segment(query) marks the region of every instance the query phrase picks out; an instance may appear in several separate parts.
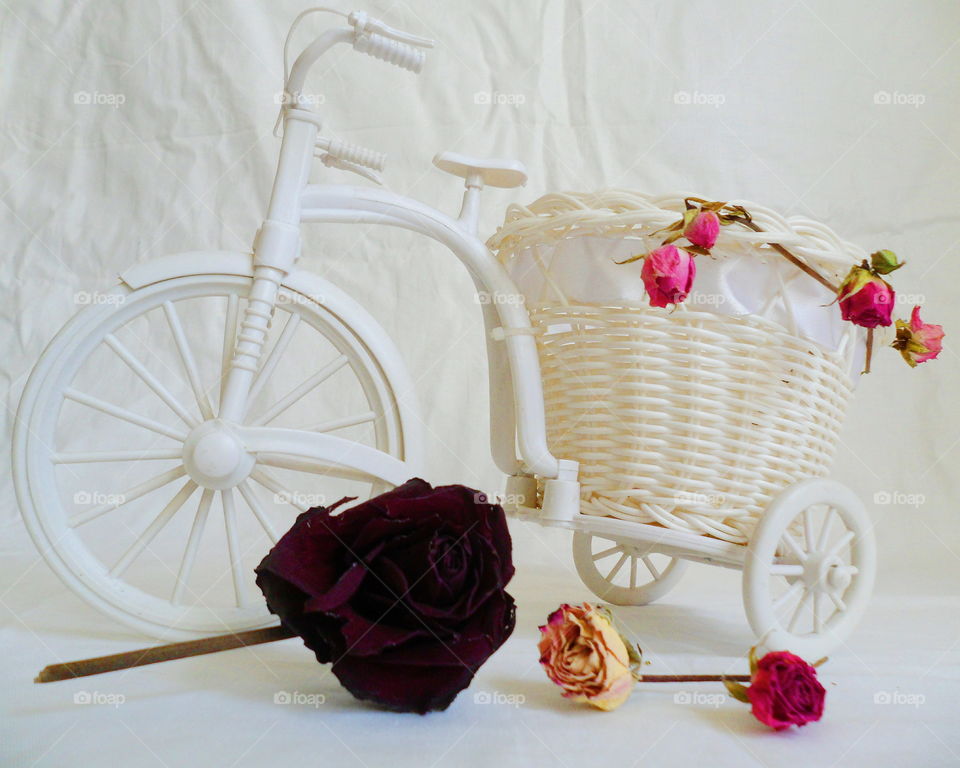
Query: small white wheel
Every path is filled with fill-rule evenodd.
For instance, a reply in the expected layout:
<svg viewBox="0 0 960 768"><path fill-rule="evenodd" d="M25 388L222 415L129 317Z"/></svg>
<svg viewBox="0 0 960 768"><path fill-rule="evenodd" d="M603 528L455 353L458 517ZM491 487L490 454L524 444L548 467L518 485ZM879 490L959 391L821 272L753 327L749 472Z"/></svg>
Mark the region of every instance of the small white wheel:
<svg viewBox="0 0 960 768"><path fill-rule="evenodd" d="M652 552L643 543L580 532L575 532L573 538L573 557L578 574L585 585L600 599L618 605L643 605L653 602L668 593L683 575L687 565L686 561Z"/></svg>
<svg viewBox="0 0 960 768"><path fill-rule="evenodd" d="M69 322L39 359L21 399L14 439L14 472L23 518L41 553L66 584L100 610L148 634L176 638L255 628L273 620L253 584L253 569L300 511L350 496L365 498L386 488L369 457L410 458L415 431L403 422L398 375L373 356L371 339L360 335L359 325L282 286L247 416L240 425L226 425L217 418L227 370L251 280L237 275L198 274L169 279L132 291L121 285ZM247 451L234 436L233 427L284 427L343 438L341 444L369 449L346 451L339 465L326 465L294 455Z"/></svg>
<svg viewBox="0 0 960 768"><path fill-rule="evenodd" d="M751 627L766 650L788 650L809 660L820 658L846 640L862 616L872 590L876 565L876 553L872 525L864 505L852 491L833 480L811 479L788 488L773 501L762 517L750 541L743 576L743 595L745 610Z"/></svg>

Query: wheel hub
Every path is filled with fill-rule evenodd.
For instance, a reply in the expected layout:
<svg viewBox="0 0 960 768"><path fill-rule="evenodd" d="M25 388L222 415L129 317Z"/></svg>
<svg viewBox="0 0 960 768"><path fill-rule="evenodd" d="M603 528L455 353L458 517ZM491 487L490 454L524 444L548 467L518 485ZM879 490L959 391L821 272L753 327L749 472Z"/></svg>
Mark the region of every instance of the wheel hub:
<svg viewBox="0 0 960 768"><path fill-rule="evenodd" d="M221 490L234 487L248 476L254 465L254 457L248 453L240 440L228 425L218 419L214 419L197 426L188 436L184 443L183 454L183 464L189 476L202 487Z"/></svg>

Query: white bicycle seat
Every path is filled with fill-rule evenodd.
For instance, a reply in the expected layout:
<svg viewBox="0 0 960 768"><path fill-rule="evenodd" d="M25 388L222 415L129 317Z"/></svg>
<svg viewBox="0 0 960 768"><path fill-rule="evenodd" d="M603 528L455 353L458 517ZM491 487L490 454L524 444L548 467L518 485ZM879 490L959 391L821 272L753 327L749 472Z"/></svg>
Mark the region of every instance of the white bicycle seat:
<svg viewBox="0 0 960 768"><path fill-rule="evenodd" d="M524 186L528 178L526 170L521 162L501 159L480 159L454 152L446 151L436 155L433 160L434 165L443 171L464 178L475 174L480 176L484 185L502 188L512 188Z"/></svg>

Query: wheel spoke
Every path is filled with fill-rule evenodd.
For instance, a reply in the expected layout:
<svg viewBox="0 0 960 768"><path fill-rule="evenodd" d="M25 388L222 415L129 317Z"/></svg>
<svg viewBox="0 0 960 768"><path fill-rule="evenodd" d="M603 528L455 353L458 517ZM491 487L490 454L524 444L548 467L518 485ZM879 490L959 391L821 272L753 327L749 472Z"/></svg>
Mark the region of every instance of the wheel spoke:
<svg viewBox="0 0 960 768"><path fill-rule="evenodd" d="M236 513L235 498L233 488L221 491L228 551L237 607L243 608L246 603L245 587L242 576L242 571L236 529Z"/></svg>
<svg viewBox="0 0 960 768"><path fill-rule="evenodd" d="M160 381L156 379L132 353L112 334L108 334L104 341L121 359L160 399L190 427L196 426L198 421L186 411Z"/></svg>
<svg viewBox="0 0 960 768"><path fill-rule="evenodd" d="M608 582L612 582L628 558L629 556L625 551L619 559L607 576L606 579Z"/></svg>
<svg viewBox="0 0 960 768"><path fill-rule="evenodd" d="M831 548L826 555L827 558L831 558L837 555L854 537L854 532L848 529L844 534Z"/></svg>
<svg viewBox="0 0 960 768"><path fill-rule="evenodd" d="M656 581L661 578L661 574L653 562L649 555L645 555L641 557L646 567Z"/></svg>
<svg viewBox="0 0 960 768"><path fill-rule="evenodd" d="M265 359L252 384L248 402L253 402L272 374L290 343L301 319L300 315L292 313L288 316L281 333Z"/></svg>
<svg viewBox="0 0 960 768"><path fill-rule="evenodd" d="M818 589L814 591L813 598L813 618L814 632L819 635L823 629L823 620L824 618L821 607L822 592Z"/></svg>
<svg viewBox="0 0 960 768"><path fill-rule="evenodd" d="M804 583L801 581L795 581L773 604L774 613L778 612L791 601L793 597L795 597L797 593L804 589Z"/></svg>
<svg viewBox="0 0 960 768"><path fill-rule="evenodd" d="M65 452L57 453L52 456L52 461L57 464L68 464L129 461L179 459L183 453L179 450L172 450L159 449L155 450L125 450L90 452Z"/></svg>
<svg viewBox="0 0 960 768"><path fill-rule="evenodd" d="M320 432L328 432L340 429L374 421L378 415L372 411L368 411L363 413L348 417L326 421L307 428L307 431Z"/></svg>
<svg viewBox="0 0 960 768"><path fill-rule="evenodd" d="M784 530L781 539L781 541L785 542L800 562L804 562L806 559L806 554L794 538L788 531Z"/></svg>
<svg viewBox="0 0 960 768"><path fill-rule="evenodd" d="M829 596L834 604L838 612L842 612L846 611L846 605L842 598L832 592L828 592Z"/></svg>
<svg viewBox="0 0 960 768"><path fill-rule="evenodd" d="M327 379L342 368L350 361L346 355L340 355L283 397L261 416L255 420L251 422L251 426L262 426L270 422L292 406Z"/></svg>
<svg viewBox="0 0 960 768"><path fill-rule="evenodd" d="M72 516L67 523L72 527L76 527L92 520L109 511L120 508L126 504L139 498L154 490L158 489L181 477L185 474L184 466L179 466L152 478L122 493L114 495L117 501L103 504Z"/></svg>
<svg viewBox="0 0 960 768"><path fill-rule="evenodd" d="M808 507L803 510L802 515L805 547L808 554L813 551L814 543L814 539L810 514L810 508Z"/></svg>
<svg viewBox="0 0 960 768"><path fill-rule="evenodd" d="M256 498L252 488L247 481L243 481L238 485L238 489L242 497L257 519L267 535L271 542L275 544L278 540L278 536L269 521L262 507Z"/></svg>
<svg viewBox="0 0 960 768"><path fill-rule="evenodd" d="M630 588L632 589L636 587L637 581L637 557L630 557Z"/></svg>
<svg viewBox="0 0 960 768"><path fill-rule="evenodd" d="M205 420L212 419L214 415L208 396L202 385L198 369L178 315L172 301L164 301L163 308L181 360L201 413Z"/></svg>
<svg viewBox="0 0 960 768"><path fill-rule="evenodd" d="M239 299L235 294L231 293L228 297L228 304L224 327L224 334L221 359L221 373L218 390L218 401L222 409L224 390L231 364L238 331Z"/></svg>
<svg viewBox="0 0 960 768"><path fill-rule="evenodd" d="M139 415L99 399L73 389L67 389L64 393L64 397L119 419L182 442L186 439L187 433L169 427L153 420Z"/></svg>
<svg viewBox="0 0 960 768"><path fill-rule="evenodd" d="M191 479L184 484L181 489L140 535L109 572L111 576L115 578L121 576L129 567L132 563L153 540L163 527L171 520L174 515L187 501L197 487L196 483Z"/></svg>
<svg viewBox="0 0 960 768"><path fill-rule="evenodd" d="M807 605L811 596L811 591L805 590L801 598L792 615L788 628L788 632L793 633L796 626L799 620L802 616L803 612Z"/></svg>
<svg viewBox="0 0 960 768"><path fill-rule="evenodd" d="M788 564L773 564L770 568L770 573L774 575L785 576L801 576L804 572L804 568L802 565Z"/></svg>
<svg viewBox="0 0 960 768"><path fill-rule="evenodd" d="M829 538L835 511L832 506L828 506L821 528L817 544L817 550L822 552L826 548Z"/></svg>
<svg viewBox="0 0 960 768"><path fill-rule="evenodd" d="M600 560L613 554L618 552L622 552L623 548L622 544L615 544L614 546L592 555L593 560L596 561Z"/></svg>
<svg viewBox="0 0 960 768"><path fill-rule="evenodd" d="M308 508L297 502L295 494L284 488L271 474L259 467L251 472L250 478L285 501L292 506L301 512L305 512Z"/></svg>
<svg viewBox="0 0 960 768"><path fill-rule="evenodd" d="M181 562L171 602L176 605L180 604L192 570L213 498L215 492L211 489L204 489L198 507Z"/></svg>

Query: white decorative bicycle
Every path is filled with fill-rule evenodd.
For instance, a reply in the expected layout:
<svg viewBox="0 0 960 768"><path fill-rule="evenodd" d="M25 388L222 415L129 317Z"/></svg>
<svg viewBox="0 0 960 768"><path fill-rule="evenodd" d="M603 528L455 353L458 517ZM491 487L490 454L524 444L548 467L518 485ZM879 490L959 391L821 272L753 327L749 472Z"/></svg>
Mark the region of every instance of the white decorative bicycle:
<svg viewBox="0 0 960 768"><path fill-rule="evenodd" d="M320 135L321 121L302 92L310 67L338 43L416 73L431 41L401 32L361 13L352 13L345 27L326 32L304 49L286 74L282 143L272 196L252 253L200 251L167 256L125 270L119 284L73 318L42 353L22 396L14 437L14 473L20 508L35 543L62 580L101 611L142 631L166 637L186 637L261 626L272 620L252 591L250 572L290 513L349 495L371 495L421 472L421 436L411 381L390 338L361 306L330 282L296 266L303 223L372 223L405 228L440 241L466 265L479 291L495 297L520 293L505 265L476 234L482 188L524 185L526 173L518 162L440 153L433 162L466 182L458 217L379 188L308 183L315 152L327 167L352 171L378 182L385 158L377 152ZM752 629L767 645L813 656L844 639L858 620L871 590L875 557L869 521L856 496L798 459L797 472L756 473L757 499L770 499L751 536L732 537L663 520L633 520L615 510L586 509L596 495L580 482L590 453L565 450L554 428L551 374L544 345L551 337L522 302L493 301L482 304L489 363L492 453L506 476L509 510L525 518L573 529L575 563L586 585L602 598L622 605L649 602L664 594L680 577L685 559L744 569L744 602ZM666 201L642 200L632 207L635 225L656 225L670 216ZM289 377L306 360L317 360L316 372L301 381ZM567 317L563 328L584 331L588 323ZM803 251L804 235L793 228L791 244ZM211 344L209 328L223 328L222 343ZM208 527L212 509L222 513L223 524ZM718 426L706 420L700 425L709 438ZM654 396L645 407L655 411L662 403ZM193 515L177 514L192 500ZM611 389L592 389L594 400Z"/></svg>

